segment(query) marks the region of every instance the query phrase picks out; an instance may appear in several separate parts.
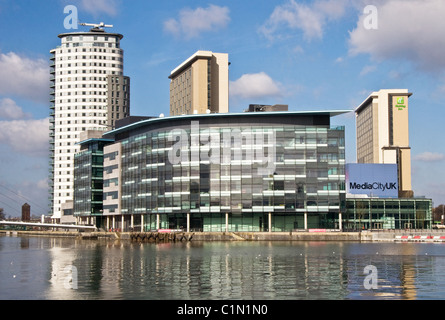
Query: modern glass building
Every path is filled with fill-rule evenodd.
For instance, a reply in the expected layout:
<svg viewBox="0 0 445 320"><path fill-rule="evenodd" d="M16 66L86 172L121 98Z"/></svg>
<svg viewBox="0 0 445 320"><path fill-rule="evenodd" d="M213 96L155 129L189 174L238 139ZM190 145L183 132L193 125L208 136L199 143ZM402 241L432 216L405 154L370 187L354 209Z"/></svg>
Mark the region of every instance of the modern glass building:
<svg viewBox="0 0 445 320"><path fill-rule="evenodd" d="M347 198L346 203L346 212L343 218L343 229L348 230L387 229L430 229L432 226L432 203L431 199L419 198Z"/></svg>
<svg viewBox="0 0 445 320"><path fill-rule="evenodd" d="M96 224L101 227L102 225L100 222L103 215L103 166L104 162L103 149L106 144L113 141L99 138L90 138L80 142L80 152L75 155L74 162L74 192L73 211L75 216L89 219L93 218Z"/></svg>
<svg viewBox="0 0 445 320"><path fill-rule="evenodd" d="M105 133L103 138L115 141L104 148L104 156L110 164L104 166L104 180L112 192L105 192L103 204L107 226L126 231L138 225L142 230L179 229L191 231L288 231L301 229L322 228L337 229L345 208L345 128L331 126L330 118L349 111L314 111L309 112L258 112L188 115L142 120Z"/></svg>

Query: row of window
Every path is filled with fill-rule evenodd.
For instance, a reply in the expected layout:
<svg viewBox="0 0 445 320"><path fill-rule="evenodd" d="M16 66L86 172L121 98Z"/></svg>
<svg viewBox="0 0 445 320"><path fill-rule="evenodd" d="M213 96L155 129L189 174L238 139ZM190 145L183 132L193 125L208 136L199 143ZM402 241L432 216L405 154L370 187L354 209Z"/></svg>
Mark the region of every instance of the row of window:
<svg viewBox="0 0 445 320"><path fill-rule="evenodd" d="M363 212L368 212L368 209L373 210L381 210L382 212L388 210L408 210L429 209L429 201L405 201L393 200L395 201L389 200L384 201L372 200L373 201L365 200L352 200L347 203L347 209L363 210Z"/></svg>
<svg viewBox="0 0 445 320"><path fill-rule="evenodd" d="M118 42L114 43L97 43L99 42L91 43L79 42L75 42L73 43L62 43L62 48L67 48L74 47L72 48L85 47L97 47L106 48L104 47L113 48L120 48L120 44Z"/></svg>
<svg viewBox="0 0 445 320"><path fill-rule="evenodd" d="M76 88L74 89L81 88L102 88L107 89L107 85L106 83L104 84L97 83L91 84L92 83L87 84L83 83L84 84L77 84L72 85L70 84L61 86L60 84L59 89L69 89ZM59 82L61 82L60 80Z"/></svg>
<svg viewBox="0 0 445 320"><path fill-rule="evenodd" d="M89 103L87 102L94 103L107 103L107 98L76 98L74 99L60 99L56 100L54 99L52 100L53 102L58 104L69 103Z"/></svg>
<svg viewBox="0 0 445 320"><path fill-rule="evenodd" d="M77 82L86 81L92 81L96 82L100 81L104 81L106 82L109 76L107 77L99 77L95 76L93 77L67 77L66 79L62 77L58 77L57 80L59 82L74 82L79 81ZM51 79L54 80L55 80L55 78Z"/></svg>
<svg viewBox="0 0 445 320"><path fill-rule="evenodd" d="M60 55L67 54L82 52L84 53L87 52L91 52L108 53L117 54L115 53L122 54L122 50L111 49L103 48L77 48L73 49L67 48L69 49L61 48L63 49L59 49L58 56ZM55 58L54 56L51 58Z"/></svg>
<svg viewBox="0 0 445 320"><path fill-rule="evenodd" d="M70 106L72 105L65 106L61 106L57 108L54 107L54 109L62 111L65 110L71 110L72 107L74 111L75 110L84 110L88 109L93 110L107 110L107 106L98 105L94 104L95 105L90 105L88 106L84 105L80 106L78 105Z"/></svg>
<svg viewBox="0 0 445 320"><path fill-rule="evenodd" d="M74 95L72 96L90 95L108 95L108 91L104 90L106 91L75 91L57 92L57 96L61 97L62 96L69 96Z"/></svg>
<svg viewBox="0 0 445 320"><path fill-rule="evenodd" d="M124 66L120 64L111 63L93 62L85 63L87 62L83 62L81 63L73 63L59 64L58 67L61 68L69 68L88 67L113 67L113 68L117 67L121 68ZM110 59L113 61L115 61L115 59Z"/></svg>
<svg viewBox="0 0 445 320"><path fill-rule="evenodd" d="M60 71L56 74L60 76L76 74L107 74L118 75L122 74L122 72L113 70L105 69L106 70L98 69L76 69L72 70L68 70ZM123 66L121 65L113 65L114 68L119 68L119 70L121 70Z"/></svg>
<svg viewBox="0 0 445 320"><path fill-rule="evenodd" d="M81 124L88 124L86 123L93 124L98 124L96 123L102 124L106 124L106 121L104 120L99 120L93 119L95 120L77 120L59 121L58 124L61 125ZM57 131L55 132L62 132L63 130L59 128L55 130ZM72 130L68 130L66 131L70 131Z"/></svg>
<svg viewBox="0 0 445 320"><path fill-rule="evenodd" d="M71 36L67 36L62 39L62 42L73 41L104 41L106 42L110 40L115 42L119 41L119 37L117 36L111 36L107 35L101 36L94 35L80 36L73 36L69 35Z"/></svg>

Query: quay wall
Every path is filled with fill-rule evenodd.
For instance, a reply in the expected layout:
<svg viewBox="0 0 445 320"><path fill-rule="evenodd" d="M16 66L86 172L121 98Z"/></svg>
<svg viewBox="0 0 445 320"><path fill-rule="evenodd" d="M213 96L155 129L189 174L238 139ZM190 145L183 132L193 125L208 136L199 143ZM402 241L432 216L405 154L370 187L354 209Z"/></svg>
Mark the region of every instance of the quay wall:
<svg viewBox="0 0 445 320"><path fill-rule="evenodd" d="M83 239L101 239L139 241L145 241L149 240L160 241L250 241L361 241L361 234L358 232L321 232L317 233L299 232L201 232L179 232L174 235L169 233L145 232L96 232L56 231L4 231L0 230L0 234L12 236L39 236L62 237L67 237Z"/></svg>
<svg viewBox="0 0 445 320"><path fill-rule="evenodd" d="M336 231L330 232L226 232L178 232L172 233L150 232L90 232L68 231L22 231L0 230L0 236L36 236L59 237L67 237L79 239L88 239L93 240L100 239L117 240L140 241L146 242L151 239L153 242L186 241L346 241L377 242L381 241L398 242L445 242L445 230L401 230L379 231L345 232L340 232Z"/></svg>

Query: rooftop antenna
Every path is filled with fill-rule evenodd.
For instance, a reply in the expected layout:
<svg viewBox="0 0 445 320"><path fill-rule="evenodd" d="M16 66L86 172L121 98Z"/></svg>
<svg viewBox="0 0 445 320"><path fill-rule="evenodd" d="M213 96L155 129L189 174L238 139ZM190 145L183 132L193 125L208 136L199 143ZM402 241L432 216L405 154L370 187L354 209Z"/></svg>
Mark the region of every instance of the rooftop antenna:
<svg viewBox="0 0 445 320"><path fill-rule="evenodd" d="M107 25L103 23L105 22L100 22L99 24L89 23L79 23L79 25L84 26L89 26L93 27L92 30L95 29L103 30L103 28L111 28L114 26L112 25Z"/></svg>

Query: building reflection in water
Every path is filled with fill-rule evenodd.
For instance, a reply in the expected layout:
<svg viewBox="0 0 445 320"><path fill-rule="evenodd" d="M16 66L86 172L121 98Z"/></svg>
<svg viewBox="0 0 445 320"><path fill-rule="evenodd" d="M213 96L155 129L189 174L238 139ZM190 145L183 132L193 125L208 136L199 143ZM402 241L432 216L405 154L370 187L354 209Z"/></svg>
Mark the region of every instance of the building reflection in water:
<svg viewBox="0 0 445 320"><path fill-rule="evenodd" d="M49 267L48 274L50 284L51 284L46 294L46 298L51 300L66 299L66 300L73 299L79 299L78 291L73 289L77 287L76 278L76 269L75 265L76 255L76 251L66 247L63 244L66 240L62 238L50 238L50 248L48 249L51 263Z"/></svg>
<svg viewBox="0 0 445 320"><path fill-rule="evenodd" d="M409 247L400 248L400 253L385 252L384 246L380 246L380 252L372 252L372 248L349 243L304 242L292 243L262 242L255 243L237 242L215 243L191 242L186 243L144 244L115 242L111 243L90 242L87 247L84 241L80 247L62 248L56 245L50 249L52 258L51 287L48 294L49 298L79 299L283 299L418 299L419 276L426 283L434 284L435 268L433 257L421 256ZM61 277L67 264L75 266L78 272L78 290L67 290ZM364 269L367 265L374 265L378 271L378 288L367 290L364 285L365 276Z"/></svg>

